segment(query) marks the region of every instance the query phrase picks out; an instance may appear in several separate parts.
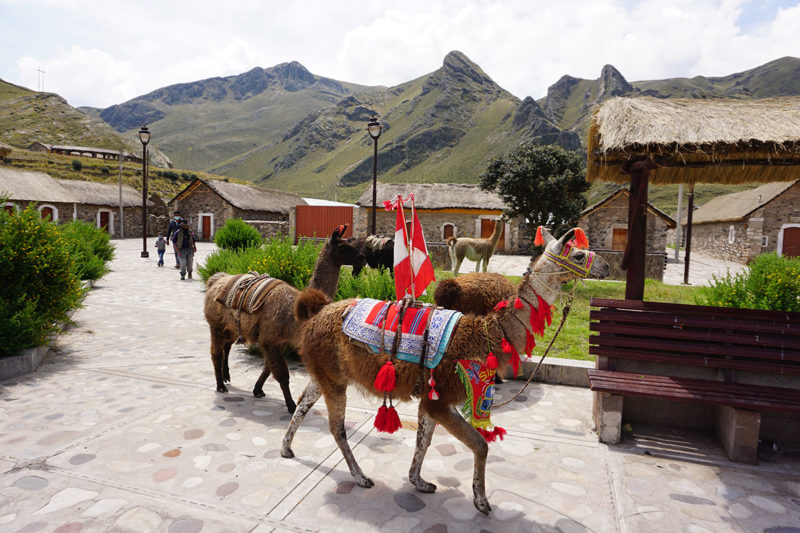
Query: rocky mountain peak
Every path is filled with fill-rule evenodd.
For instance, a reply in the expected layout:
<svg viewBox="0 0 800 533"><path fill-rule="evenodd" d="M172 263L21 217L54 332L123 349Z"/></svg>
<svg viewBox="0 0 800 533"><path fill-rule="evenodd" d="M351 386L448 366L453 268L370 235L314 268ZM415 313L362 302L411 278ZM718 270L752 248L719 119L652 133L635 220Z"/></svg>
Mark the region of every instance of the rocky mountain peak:
<svg viewBox="0 0 800 533"><path fill-rule="evenodd" d="M615 96L620 96L632 92L634 88L614 66L607 64L602 68L599 80L598 94L598 98L602 100Z"/></svg>

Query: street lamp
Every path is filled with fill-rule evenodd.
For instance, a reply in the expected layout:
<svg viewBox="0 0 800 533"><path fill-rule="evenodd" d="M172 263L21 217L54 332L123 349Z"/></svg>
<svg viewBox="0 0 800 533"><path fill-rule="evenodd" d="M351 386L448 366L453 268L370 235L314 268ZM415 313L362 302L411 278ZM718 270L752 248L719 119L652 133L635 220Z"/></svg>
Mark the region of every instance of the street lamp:
<svg viewBox="0 0 800 533"><path fill-rule="evenodd" d="M367 131L374 141L373 172L372 206L370 235L376 235L376 193L377 171L377 163L378 139L382 132L382 127L376 117L372 117L367 126Z"/></svg>
<svg viewBox="0 0 800 533"><path fill-rule="evenodd" d="M147 210L146 203L147 199L148 177L148 169L147 146L152 135L146 125L142 125L142 126L138 133L139 140L141 141L143 148L143 182L142 205L142 216L143 248L141 254L141 258L148 258L149 254L147 250Z"/></svg>

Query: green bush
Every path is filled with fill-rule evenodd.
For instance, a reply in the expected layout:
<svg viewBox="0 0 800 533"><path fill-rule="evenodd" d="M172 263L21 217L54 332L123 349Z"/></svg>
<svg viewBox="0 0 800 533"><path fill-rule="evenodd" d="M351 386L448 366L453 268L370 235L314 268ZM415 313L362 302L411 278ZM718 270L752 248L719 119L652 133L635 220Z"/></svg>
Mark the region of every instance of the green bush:
<svg viewBox="0 0 800 533"><path fill-rule="evenodd" d="M110 170L108 166L102 166L100 169L101 174L105 174L106 175L110 174Z"/></svg>
<svg viewBox="0 0 800 533"><path fill-rule="evenodd" d="M215 240L217 247L223 250L243 250L248 248L260 246L262 242L261 234L255 228L238 218L227 220L223 227L216 233Z"/></svg>
<svg viewBox="0 0 800 533"><path fill-rule="evenodd" d="M77 171L81 171L82 169L82 162L79 160L72 160L71 165L73 170Z"/></svg>
<svg viewBox="0 0 800 533"><path fill-rule="evenodd" d="M701 289L698 298L698 304L714 306L789 311L800 311L800 258L779 257L774 252L757 256L744 272L733 275L729 273L720 278L714 277L709 286Z"/></svg>
<svg viewBox="0 0 800 533"><path fill-rule="evenodd" d="M68 319L68 313L79 305L84 293L67 242L54 223L42 219L32 203L23 211L11 213L0 210L0 279L0 355L12 355L22 349L43 344L49 335Z"/></svg>
<svg viewBox="0 0 800 533"><path fill-rule="evenodd" d="M73 258L77 274L81 280L97 280L108 272L107 262L111 261L114 256L114 248L110 241L110 237L107 232L83 221L75 221L59 226L59 230L63 236Z"/></svg>
<svg viewBox="0 0 800 533"><path fill-rule="evenodd" d="M198 273L205 281L216 272L226 272L230 274L237 274L252 271L264 273L287 282L294 286L302 289L308 284L321 249L322 245L311 241L302 241L298 246L292 246L291 240L287 237L270 239L263 247L252 247L239 250L221 249L209 255L204 263L197 268Z"/></svg>

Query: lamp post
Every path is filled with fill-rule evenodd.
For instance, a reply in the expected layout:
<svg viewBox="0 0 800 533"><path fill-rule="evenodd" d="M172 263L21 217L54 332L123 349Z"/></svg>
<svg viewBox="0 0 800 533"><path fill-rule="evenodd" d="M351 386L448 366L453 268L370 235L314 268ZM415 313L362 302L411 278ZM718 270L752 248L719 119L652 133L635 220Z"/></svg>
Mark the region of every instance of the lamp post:
<svg viewBox="0 0 800 533"><path fill-rule="evenodd" d="M141 258L148 258L149 254L147 250L147 210L146 203L147 199L148 175L147 143L148 144L152 135L146 125L142 125L142 126L138 133L139 140L141 141L143 148L143 182L142 205L142 216L143 248L141 254Z"/></svg>
<svg viewBox="0 0 800 533"><path fill-rule="evenodd" d="M377 162L378 140L382 132L382 127L376 117L372 117L367 126L367 130L374 142L373 169L372 209L371 216L371 220L370 235L376 235L376 194L377 172Z"/></svg>

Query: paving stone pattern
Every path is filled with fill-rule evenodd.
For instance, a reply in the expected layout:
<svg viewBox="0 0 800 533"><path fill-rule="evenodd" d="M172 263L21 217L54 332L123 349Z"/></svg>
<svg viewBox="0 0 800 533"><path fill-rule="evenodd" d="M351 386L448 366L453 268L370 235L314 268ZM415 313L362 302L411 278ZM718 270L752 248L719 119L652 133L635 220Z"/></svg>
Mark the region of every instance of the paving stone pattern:
<svg viewBox="0 0 800 533"><path fill-rule="evenodd" d="M599 444L591 425L591 394L587 389L534 383L518 399L493 414L494 422L509 430L505 441L491 445L487 469L487 493L494 510L488 518L473 509L471 494L472 457L465 446L438 428L422 472L439 487L435 494L416 493L406 478L415 442L415 405L399 405L404 428L394 435L377 434L371 425L379 402L351 390L347 412L348 437L362 468L376 483L372 489L357 488L327 428L324 403L320 401L296 435L293 460L282 459L277 450L289 419L278 386L270 379L265 386L266 398L253 399L251 391L262 361L237 347L231 353L232 392L216 394L209 354L209 332L202 313L203 285L199 280L180 281L178 271L139 257L140 240L116 241L118 256L110 273L96 285L37 372L0 383L0 532L158 531L171 533L348 531L371 532L568 532L733 531L800 532L800 462L786 457L754 467L731 464L714 440L666 430L636 431L635 437L614 448ZM308 380L302 366L292 362L292 388L296 398ZM509 381L499 387L500 400L517 391L522 383ZM214 247L201 242L198 261Z"/></svg>

